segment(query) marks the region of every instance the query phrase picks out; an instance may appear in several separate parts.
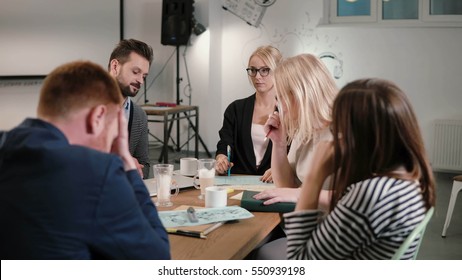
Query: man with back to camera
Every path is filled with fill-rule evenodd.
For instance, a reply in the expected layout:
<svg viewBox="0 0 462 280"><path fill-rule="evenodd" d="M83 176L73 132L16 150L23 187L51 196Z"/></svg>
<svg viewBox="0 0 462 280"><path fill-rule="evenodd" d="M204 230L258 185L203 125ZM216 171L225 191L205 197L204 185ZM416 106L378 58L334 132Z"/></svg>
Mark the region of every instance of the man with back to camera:
<svg viewBox="0 0 462 280"><path fill-rule="evenodd" d="M116 81L102 67L90 62L77 61L60 66L50 73L44 81L41 89L36 119L29 118L10 131L0 133L0 221L2 225L0 259L170 259L168 237L146 188L138 173L136 163L128 149L127 123L121 106L123 99Z"/></svg>
<svg viewBox="0 0 462 280"><path fill-rule="evenodd" d="M128 121L129 141L129 148L132 155L138 162L138 169L142 170L143 178L147 179L149 177L150 167L148 143L148 124L146 114L141 107L133 102L129 97L135 97L143 84L145 79L148 74L153 58L153 53L152 48L145 43L134 39L125 39L120 41L111 54L108 66L109 73L116 79L125 100L123 106Z"/></svg>

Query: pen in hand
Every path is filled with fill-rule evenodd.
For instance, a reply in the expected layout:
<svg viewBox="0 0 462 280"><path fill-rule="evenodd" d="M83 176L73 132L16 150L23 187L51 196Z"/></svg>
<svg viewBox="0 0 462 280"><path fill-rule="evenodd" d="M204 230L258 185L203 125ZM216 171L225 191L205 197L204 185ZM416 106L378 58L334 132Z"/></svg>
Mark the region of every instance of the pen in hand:
<svg viewBox="0 0 462 280"><path fill-rule="evenodd" d="M264 139L264 141L267 141L268 137L272 131L271 127L270 129L266 135Z"/></svg>
<svg viewBox="0 0 462 280"><path fill-rule="evenodd" d="M270 128L266 135L264 139L264 143L265 142L268 140L268 136L269 136L273 129L273 128L271 125ZM274 114L277 112L279 112L278 108L276 105L273 113Z"/></svg>
<svg viewBox="0 0 462 280"><path fill-rule="evenodd" d="M229 164L231 164L231 148L228 144L227 146L227 156ZM230 173L231 167L230 165L227 171L227 175L230 176Z"/></svg>

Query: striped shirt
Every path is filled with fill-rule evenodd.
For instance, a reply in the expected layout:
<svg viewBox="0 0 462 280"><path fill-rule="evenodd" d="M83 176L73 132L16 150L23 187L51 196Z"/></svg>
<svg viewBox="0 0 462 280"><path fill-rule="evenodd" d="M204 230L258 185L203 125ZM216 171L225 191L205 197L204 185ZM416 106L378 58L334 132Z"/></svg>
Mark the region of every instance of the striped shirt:
<svg viewBox="0 0 462 280"><path fill-rule="evenodd" d="M284 214L286 232L287 236L287 253L288 259L390 259L405 239L424 218L426 210L418 182L414 181L400 180L388 177L377 177L353 184L347 187L345 194L331 212L322 219L320 210L305 210ZM415 252L420 236L413 243L403 256L403 259L411 259Z"/></svg>

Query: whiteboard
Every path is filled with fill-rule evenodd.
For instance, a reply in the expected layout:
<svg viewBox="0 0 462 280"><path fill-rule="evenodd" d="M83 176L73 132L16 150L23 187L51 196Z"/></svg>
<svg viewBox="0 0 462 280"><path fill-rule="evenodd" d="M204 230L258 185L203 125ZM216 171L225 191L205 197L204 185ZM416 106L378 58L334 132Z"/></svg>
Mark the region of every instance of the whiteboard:
<svg viewBox="0 0 462 280"><path fill-rule="evenodd" d="M42 76L46 75L57 66L73 60L90 60L99 64L106 69L110 54L120 38L120 12L122 0L1 0L0 11L0 76Z"/></svg>

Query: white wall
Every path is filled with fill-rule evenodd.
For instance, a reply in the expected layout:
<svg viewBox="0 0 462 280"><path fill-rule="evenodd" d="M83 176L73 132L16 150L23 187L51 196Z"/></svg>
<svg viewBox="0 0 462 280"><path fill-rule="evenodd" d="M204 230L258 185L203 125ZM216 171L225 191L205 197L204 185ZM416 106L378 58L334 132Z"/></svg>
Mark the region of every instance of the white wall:
<svg viewBox="0 0 462 280"><path fill-rule="evenodd" d="M0 76L46 75L57 66L70 60L83 59L91 60L102 65L107 65L105 57L107 51L120 36L120 25L119 20L120 8L119 1L109 0L101 0L97 1L91 0L68 1L58 0L2 0L0 12L0 37L3 41L0 45Z"/></svg>
<svg viewBox="0 0 462 280"><path fill-rule="evenodd" d="M364 77L379 77L389 79L395 82L408 94L416 112L424 137L427 149L430 155L432 146L432 121L436 119L455 118L462 119L462 77L460 73L462 62L462 28L447 28L361 27L319 26L323 12L323 1L291 0L288 6L289 1L279 0L267 9L260 26L256 28L248 25L238 17L226 11L215 11L223 14L222 45L222 112L233 99L244 97L253 92L244 71L249 55L258 45L271 44L279 48L285 56L292 56L304 52L319 54L326 51L333 52L343 60L344 75L336 82L340 87L353 80ZM221 125L217 119L207 125L213 130L217 130ZM209 139L213 144L218 138Z"/></svg>
<svg viewBox="0 0 462 280"><path fill-rule="evenodd" d="M36 109L38 102L39 92L42 82L41 80L11 80L9 81L0 81L0 130L7 130L12 128L21 122L26 117L36 117Z"/></svg>
<svg viewBox="0 0 462 280"><path fill-rule="evenodd" d="M431 120L443 118L462 118L462 79L460 73L462 62L462 28L346 27L333 27L319 26L323 11L323 1L289 0L279 0L267 10L258 29L249 25L236 16L221 8L221 0L195 0L196 18L209 29L200 36L192 35L186 54L192 90L192 104L200 106L200 134L210 151L215 151L225 107L235 99L244 97L253 93L244 70L250 53L257 47L264 44L272 44L280 49L286 57L303 52L318 54L329 50L343 60L344 75L337 81L339 87L352 80L364 77L381 77L395 81L410 97L422 128L427 148L431 154L432 129ZM155 59L148 80L148 84L164 65L175 48L171 46L160 45L162 0L125 0L125 37L142 39L153 46ZM5 87L0 84L1 108L0 129L7 129L18 123L20 115L35 115L35 94L39 92L35 86ZM148 91L149 102L164 101L174 102L176 98L176 59L175 54ZM181 47L180 66L183 80L180 85L181 93L187 84L183 56L184 47ZM183 104L188 104L188 99L182 94ZM158 127L152 126L152 130L157 133ZM143 104L143 96L137 102Z"/></svg>

